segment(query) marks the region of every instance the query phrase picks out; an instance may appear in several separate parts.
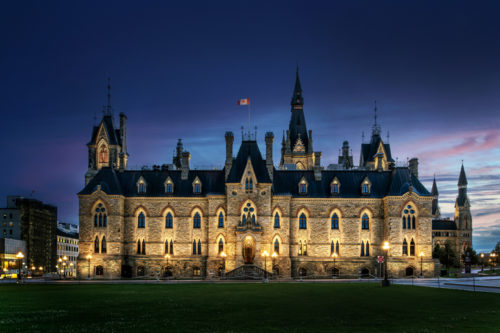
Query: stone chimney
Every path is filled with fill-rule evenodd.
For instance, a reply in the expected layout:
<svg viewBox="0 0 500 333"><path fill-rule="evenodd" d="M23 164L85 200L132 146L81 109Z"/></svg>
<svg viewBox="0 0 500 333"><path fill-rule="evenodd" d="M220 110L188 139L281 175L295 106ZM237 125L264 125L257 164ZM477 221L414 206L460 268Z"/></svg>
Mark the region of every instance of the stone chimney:
<svg viewBox="0 0 500 333"><path fill-rule="evenodd" d="M273 148L274 134L271 132L266 132L265 136L266 148L266 167L270 177L272 181L273 178L273 168L274 170L273 161Z"/></svg>
<svg viewBox="0 0 500 333"><path fill-rule="evenodd" d="M225 133L226 150L225 171L225 179L227 180L230 171L232 166L233 158L233 148L234 136L233 132L229 131Z"/></svg>
<svg viewBox="0 0 500 333"><path fill-rule="evenodd" d="M187 180L188 178L189 171L189 167L190 153L186 151L183 151L181 155L181 179L183 180Z"/></svg>
<svg viewBox="0 0 500 333"><path fill-rule="evenodd" d="M315 180L317 181L321 181L321 176L322 178L321 171L321 157L322 153L320 152L314 152L314 165L313 167Z"/></svg>
<svg viewBox="0 0 500 333"><path fill-rule="evenodd" d="M418 179L418 158L413 158L409 160L409 168L413 175Z"/></svg>
<svg viewBox="0 0 500 333"><path fill-rule="evenodd" d="M383 153L380 152L375 155L375 157L377 161L377 171L381 172L382 171L384 170L383 165Z"/></svg>

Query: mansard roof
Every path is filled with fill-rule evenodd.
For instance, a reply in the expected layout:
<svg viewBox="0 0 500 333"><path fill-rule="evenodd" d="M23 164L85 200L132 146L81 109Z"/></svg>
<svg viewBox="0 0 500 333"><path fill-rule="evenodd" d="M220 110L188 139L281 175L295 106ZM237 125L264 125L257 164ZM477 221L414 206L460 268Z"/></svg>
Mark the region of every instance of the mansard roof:
<svg viewBox="0 0 500 333"><path fill-rule="evenodd" d="M454 220L442 219L435 219L437 220L432 220L432 230L457 230L457 228L456 224Z"/></svg>
<svg viewBox="0 0 500 333"><path fill-rule="evenodd" d="M380 135L373 135L370 143L365 144L364 142L361 146L361 154L364 163L369 162L373 162L378 150L381 141L383 145L389 162L394 162L393 158L391 153L390 144L384 144L381 139Z"/></svg>
<svg viewBox="0 0 500 333"><path fill-rule="evenodd" d="M387 196L399 196L405 194L408 190L411 183L413 187L413 191L422 196L429 196L430 194L420 182L416 178L411 176L409 169L405 168L397 168L391 171L383 171L383 172L363 170L323 170L321 180L316 182L313 170L274 170L274 178L273 191L275 195L290 195L293 197L344 197L348 198L361 197L381 198ZM342 186L339 194L332 195L330 185L336 177ZM365 178L369 179L371 183L370 193L367 195L362 195L361 190L361 185ZM297 185L303 177L308 184L307 194L299 194Z"/></svg>
<svg viewBox="0 0 500 333"><path fill-rule="evenodd" d="M97 143L100 125L103 124L104 127L108 135L109 140L109 144L114 145L121 145L120 137L120 133L119 129L115 129L114 127L113 120L111 115L105 115L99 125L93 127L92 136L90 141L87 145L92 145Z"/></svg>
<svg viewBox="0 0 500 333"><path fill-rule="evenodd" d="M144 196L150 197L173 196L165 192L165 182L169 176L174 184L174 195L182 197L199 196L211 194L225 194L224 175L224 170L189 170L188 179L181 180L181 170L126 170L121 173L110 168L102 168L88 184L79 194L91 194L97 189L98 184L105 193L113 195L123 195L127 197ZM137 181L142 177L148 185L146 193L140 195L137 191ZM202 190L201 194L194 194L192 184L197 177L202 182Z"/></svg>
<svg viewBox="0 0 500 333"><path fill-rule="evenodd" d="M258 146L256 141L249 140L247 141L243 141L238 152L237 157L233 161L232 166L227 179L227 183L238 183L241 181L248 159L250 159L258 183L271 183L271 180L267 170L265 160L263 160Z"/></svg>

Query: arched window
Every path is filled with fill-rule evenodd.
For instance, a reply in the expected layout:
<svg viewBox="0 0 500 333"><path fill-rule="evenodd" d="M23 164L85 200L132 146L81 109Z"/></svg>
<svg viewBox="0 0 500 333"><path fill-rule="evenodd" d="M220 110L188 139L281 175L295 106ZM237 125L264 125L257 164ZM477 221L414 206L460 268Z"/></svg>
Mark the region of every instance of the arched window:
<svg viewBox="0 0 500 333"><path fill-rule="evenodd" d="M305 179L302 179L299 184L299 194L307 194L307 183Z"/></svg>
<svg viewBox="0 0 500 333"><path fill-rule="evenodd" d="M331 184L331 194L334 195L338 195L339 193L339 183L337 178L335 178L333 182Z"/></svg>
<svg viewBox="0 0 500 333"><path fill-rule="evenodd" d="M224 250L224 242L222 238L220 238L218 244L218 254L220 255Z"/></svg>
<svg viewBox="0 0 500 333"><path fill-rule="evenodd" d="M339 246L339 241L337 241L336 244L336 251L337 255L340 255Z"/></svg>
<svg viewBox="0 0 500 333"><path fill-rule="evenodd" d="M109 159L109 156L107 147L104 143L100 148L99 153L99 162L100 164L104 164L108 163Z"/></svg>
<svg viewBox="0 0 500 333"><path fill-rule="evenodd" d="M274 228L276 229L280 228L280 217L278 212L275 213L274 222Z"/></svg>
<svg viewBox="0 0 500 333"><path fill-rule="evenodd" d="M170 254L173 255L174 253L174 247L173 240L170 240Z"/></svg>
<svg viewBox="0 0 500 333"><path fill-rule="evenodd" d="M305 214L303 213L302 213L299 218L299 229L307 229L307 219Z"/></svg>
<svg viewBox="0 0 500 333"><path fill-rule="evenodd" d="M302 241L299 241L298 252L299 257L301 254L302 256L303 251L302 253Z"/></svg>
<svg viewBox="0 0 500 333"><path fill-rule="evenodd" d="M279 239L275 239L274 244L274 251L278 256L280 253L280 244L278 240Z"/></svg>
<svg viewBox="0 0 500 333"><path fill-rule="evenodd" d="M360 256L364 256L365 254L365 250L364 243L362 240L361 245L361 251Z"/></svg>
<svg viewBox="0 0 500 333"><path fill-rule="evenodd" d="M106 253L107 249L106 248L106 239L104 235L101 242L101 253Z"/></svg>
<svg viewBox="0 0 500 333"><path fill-rule="evenodd" d="M410 245L410 256L415 256L415 243L413 239L412 238Z"/></svg>
<svg viewBox="0 0 500 333"><path fill-rule="evenodd" d="M144 181L140 181L138 184L138 193L141 194L145 194L146 192L146 185Z"/></svg>
<svg viewBox="0 0 500 333"><path fill-rule="evenodd" d="M142 211L138 216L138 228L145 228L145 215Z"/></svg>
<svg viewBox="0 0 500 333"><path fill-rule="evenodd" d="M331 241L330 255L332 255L334 253L335 253L334 243L335 242Z"/></svg>
<svg viewBox="0 0 500 333"><path fill-rule="evenodd" d="M95 275L98 276L102 276L104 271L103 266L99 265L95 267Z"/></svg>
<svg viewBox="0 0 500 333"><path fill-rule="evenodd" d="M193 228L201 228L201 217L199 213L198 212L194 215L193 220Z"/></svg>
<svg viewBox="0 0 500 333"><path fill-rule="evenodd" d="M169 212L168 212L165 218L165 228L173 228L173 217L171 213Z"/></svg>
<svg viewBox="0 0 500 333"><path fill-rule="evenodd" d="M367 214L365 214L367 213L363 214L362 219L362 229L367 230L369 229L369 218Z"/></svg>
<svg viewBox="0 0 500 333"><path fill-rule="evenodd" d="M169 252L169 243L168 238L165 242L165 254L168 254Z"/></svg>
<svg viewBox="0 0 500 333"><path fill-rule="evenodd" d="M251 178L246 178L245 183L245 188L246 192L252 192L253 190L253 179Z"/></svg>
<svg viewBox="0 0 500 333"><path fill-rule="evenodd" d="M193 193L196 194L201 194L201 182L197 177L193 183Z"/></svg>
<svg viewBox="0 0 500 333"><path fill-rule="evenodd" d="M99 253L99 239L97 235L94 242L94 253Z"/></svg>
<svg viewBox="0 0 500 333"><path fill-rule="evenodd" d="M416 229L416 212L412 205L407 205L403 210L402 214L403 224L403 228L404 230L406 225L406 229Z"/></svg>
<svg viewBox="0 0 500 333"><path fill-rule="evenodd" d="M198 240L198 255L201 255L201 240Z"/></svg>
<svg viewBox="0 0 500 333"><path fill-rule="evenodd" d="M218 228L224 228L224 216L222 212L219 213L218 222Z"/></svg>
<svg viewBox="0 0 500 333"><path fill-rule="evenodd" d="M197 254L196 248L197 250L196 241L197 240L194 240L192 246L192 254L195 255Z"/></svg>
<svg viewBox="0 0 500 333"><path fill-rule="evenodd" d="M303 255L307 256L307 241L304 240L303 245Z"/></svg>
<svg viewBox="0 0 500 333"><path fill-rule="evenodd" d="M404 255L408 255L408 245L406 239L404 239L402 247L402 254Z"/></svg>
<svg viewBox="0 0 500 333"><path fill-rule="evenodd" d="M370 256L370 248L369 241L367 241L365 246L366 246L365 254L366 256Z"/></svg>
<svg viewBox="0 0 500 333"><path fill-rule="evenodd" d="M169 194L173 194L174 190L174 185L170 177L168 177L165 183L165 193Z"/></svg>
<svg viewBox="0 0 500 333"><path fill-rule="evenodd" d="M137 254L141 254L141 242L139 239L137 242Z"/></svg>
<svg viewBox="0 0 500 333"><path fill-rule="evenodd" d="M145 255L146 253L146 244L144 238L142 241L142 254Z"/></svg>
<svg viewBox="0 0 500 333"><path fill-rule="evenodd" d="M302 276L307 276L307 269L301 267L299 270L299 276L304 277Z"/></svg>
<svg viewBox="0 0 500 333"><path fill-rule="evenodd" d="M99 203L96 208L95 210L94 221L94 227L106 227L107 225L107 220L106 209L103 205L102 203Z"/></svg>
<svg viewBox="0 0 500 333"><path fill-rule="evenodd" d="M331 229L339 229L339 219L337 214L335 213L334 213L331 218Z"/></svg>

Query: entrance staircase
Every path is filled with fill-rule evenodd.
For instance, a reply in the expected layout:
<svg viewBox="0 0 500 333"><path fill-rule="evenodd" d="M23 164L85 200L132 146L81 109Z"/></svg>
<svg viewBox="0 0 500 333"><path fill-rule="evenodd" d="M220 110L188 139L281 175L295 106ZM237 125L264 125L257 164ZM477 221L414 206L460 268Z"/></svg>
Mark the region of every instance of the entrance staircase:
<svg viewBox="0 0 500 333"><path fill-rule="evenodd" d="M273 274L268 271L266 275L266 270L252 264L246 264L237 268L226 273L225 276L226 279L239 280L262 280L267 276L268 279L273 279Z"/></svg>

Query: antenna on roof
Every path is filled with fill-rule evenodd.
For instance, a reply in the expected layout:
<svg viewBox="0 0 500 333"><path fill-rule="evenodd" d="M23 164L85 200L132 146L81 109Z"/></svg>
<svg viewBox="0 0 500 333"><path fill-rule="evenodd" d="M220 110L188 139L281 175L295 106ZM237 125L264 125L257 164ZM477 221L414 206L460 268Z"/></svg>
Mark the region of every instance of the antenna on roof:
<svg viewBox="0 0 500 333"><path fill-rule="evenodd" d="M387 143L389 143L389 140L390 136L389 131L387 131Z"/></svg>
<svg viewBox="0 0 500 333"><path fill-rule="evenodd" d="M362 143L364 143L365 135L363 130L362 135Z"/></svg>

